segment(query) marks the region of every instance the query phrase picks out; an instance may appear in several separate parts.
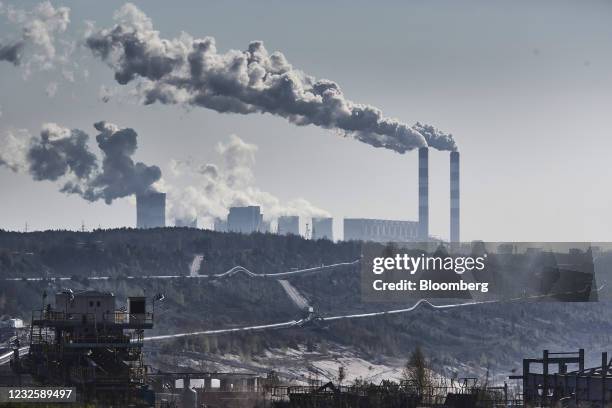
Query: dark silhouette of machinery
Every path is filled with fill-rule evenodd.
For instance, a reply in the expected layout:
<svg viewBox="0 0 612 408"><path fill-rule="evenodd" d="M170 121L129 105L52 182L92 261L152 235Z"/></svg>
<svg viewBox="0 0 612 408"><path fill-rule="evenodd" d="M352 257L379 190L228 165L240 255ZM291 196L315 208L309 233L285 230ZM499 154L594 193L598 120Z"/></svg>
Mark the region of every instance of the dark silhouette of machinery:
<svg viewBox="0 0 612 408"><path fill-rule="evenodd" d="M153 315L145 297L130 297L127 301L127 309L116 310L116 297L109 292L87 291L77 293L67 290L56 294L54 307L49 304L32 314L29 352L20 362L20 371L31 375L35 382L47 386L67 386L76 387L79 401L122 406L131 405L150 405L154 395L145 385L146 371L142 355L144 331L153 327Z"/></svg>

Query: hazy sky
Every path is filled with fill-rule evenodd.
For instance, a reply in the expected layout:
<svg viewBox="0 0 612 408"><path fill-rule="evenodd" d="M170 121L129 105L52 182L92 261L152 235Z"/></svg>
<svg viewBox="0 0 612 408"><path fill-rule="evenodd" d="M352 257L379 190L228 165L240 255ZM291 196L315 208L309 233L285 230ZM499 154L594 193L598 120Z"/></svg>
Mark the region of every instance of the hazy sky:
<svg viewBox="0 0 612 408"><path fill-rule="evenodd" d="M378 106L386 114L411 124L420 120L454 134L461 152L461 223L462 240L612 241L612 113L612 3L608 1L447 1L327 2L251 1L184 2L172 7L161 1L136 2L165 38L174 38L184 31L196 37L215 36L219 51L244 50L251 40L263 40L269 51L281 50L293 65L314 76L336 81L350 100ZM417 153L402 155L376 148L313 126L297 127L270 115L231 115L203 109L161 105L141 106L128 96L128 88L105 104L99 98L100 85L118 89L111 69L92 57L80 57L75 82L66 81L57 70L35 70L24 80L22 68L0 61L0 132L23 128L36 135L45 121L84 130L94 136L93 122L104 120L135 129L140 136L136 159L162 167L165 181L179 189L186 181L168 176L170 159L219 162L216 144L234 134L258 147L254 169L256 186L286 201L301 197L334 215L336 234L340 234L342 217L361 217L417 220ZM129 199L119 199L110 206L59 193L55 183L32 181L29 176L0 168L1 201L0 229L23 229L27 220L31 229L80 228L82 220L89 227L133 226L136 210ZM449 234L449 168L447 152L430 151L430 232L445 239ZM64 37L82 41L86 20L94 21L97 27L111 27L113 13L125 2L51 2L71 8L71 23ZM18 35L17 28L0 15L0 39ZM27 9L39 2L2 2ZM48 85L54 82L58 85L54 98L47 95ZM74 55L89 55L83 48ZM90 75L83 80L84 68Z"/></svg>

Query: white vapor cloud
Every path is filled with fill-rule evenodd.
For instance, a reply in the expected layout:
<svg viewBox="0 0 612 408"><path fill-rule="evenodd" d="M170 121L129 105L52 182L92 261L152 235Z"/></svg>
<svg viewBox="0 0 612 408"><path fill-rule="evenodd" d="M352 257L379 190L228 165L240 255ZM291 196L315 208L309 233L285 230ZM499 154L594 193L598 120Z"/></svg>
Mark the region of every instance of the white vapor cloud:
<svg viewBox="0 0 612 408"><path fill-rule="evenodd" d="M185 33L175 39L165 39L155 30L151 19L133 4L127 3L114 14L116 23L112 28L100 29L92 28L91 33L86 39L86 45L96 57L104 61L113 69L116 81L122 86L136 80L143 103L178 104L208 108L219 112L244 114L267 113L281 117L298 126L315 125L358 140L372 146L386 148L401 153L417 148L428 146L441 150L456 150L457 146L452 135L418 124L413 127L387 116L377 107L353 102L346 97L338 84L327 79L317 79L292 66L281 52L269 53L261 41L252 41L245 51L231 50L223 54L218 52L214 37L194 38Z"/></svg>
<svg viewBox="0 0 612 408"><path fill-rule="evenodd" d="M217 144L216 151L221 159L219 164L208 163L198 164L193 159L181 160L172 160L169 164L170 174L174 177L192 176L197 181L193 184L181 189L165 185L169 200L168 206L170 217L177 219L191 219L198 218L200 225L212 225L215 218L224 219L232 206L260 205L266 219L270 220L282 215L298 215L304 217L318 217L329 216L328 212L301 198L294 199L287 202L283 202L271 193L262 190L255 185L255 177L253 172L258 146L246 142L235 135L230 135L227 141Z"/></svg>
<svg viewBox="0 0 612 408"><path fill-rule="evenodd" d="M6 61L15 65L23 66L24 76L28 76L34 68L45 70L52 69L57 62L65 63L75 46L69 42L61 41L56 37L65 32L70 22L70 9L66 7L54 7L48 0L39 4L30 11L9 6L0 5L0 14L19 29L20 35L16 38L0 40L0 61ZM64 52L60 53L56 50L59 43L63 46Z"/></svg>
<svg viewBox="0 0 612 408"><path fill-rule="evenodd" d="M57 82L50 82L45 89L46 93L49 98L51 98L55 97L56 94L58 89L58 85Z"/></svg>

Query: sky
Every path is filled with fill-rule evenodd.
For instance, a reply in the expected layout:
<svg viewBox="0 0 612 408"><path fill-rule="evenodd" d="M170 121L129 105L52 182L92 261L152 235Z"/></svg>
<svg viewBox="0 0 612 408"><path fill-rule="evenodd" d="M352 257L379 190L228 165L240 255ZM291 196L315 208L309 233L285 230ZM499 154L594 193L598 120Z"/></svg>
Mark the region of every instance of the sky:
<svg viewBox="0 0 612 408"><path fill-rule="evenodd" d="M497 241L612 241L611 137L612 129L612 3L605 1L433 1L332 2L252 1L186 1L172 7L161 1L134 2L151 20L163 38L175 38L185 31L194 37L215 36L218 51L245 50L252 40L262 40L269 51L281 51L293 66L313 76L335 81L350 100L379 107L386 115L410 124L421 121L453 134L461 152L461 239ZM139 134L135 160L161 167L165 186L177 192L195 183L192 176L173 172L173 163L222 163L219 143L227 145L234 134L247 144L257 146L248 183L286 203L300 198L334 216L335 237L340 237L343 217L417 220L417 152L401 154L362 143L315 126L296 126L272 114L223 114L206 108L156 104L144 106L133 96L134 85L120 86L113 78L113 70L82 45L88 26L112 27L114 14L125 2L51 2L53 7L70 7L70 24L60 38L77 43L72 61L63 62L75 76L74 83L66 79L59 62L46 69L33 69L26 78L23 67L0 61L0 134L23 129L36 136L45 122L85 131L93 138L97 133L92 124L103 120L134 129ZM0 229L16 230L67 229L131 226L135 225L134 199L121 198L108 205L59 192L58 182L32 180L31 176L0 167ZM430 150L430 233L443 239L449 237L449 152ZM19 28L0 14L0 41L20 35ZM40 2L3 2L4 6L30 10ZM113 94L108 102L101 101L101 86Z"/></svg>

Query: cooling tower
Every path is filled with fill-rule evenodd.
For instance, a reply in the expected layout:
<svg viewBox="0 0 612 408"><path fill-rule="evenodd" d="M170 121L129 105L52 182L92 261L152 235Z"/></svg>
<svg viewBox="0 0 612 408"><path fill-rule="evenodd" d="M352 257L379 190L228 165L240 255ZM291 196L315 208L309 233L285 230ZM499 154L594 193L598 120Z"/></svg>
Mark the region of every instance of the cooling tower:
<svg viewBox="0 0 612 408"><path fill-rule="evenodd" d="M165 227L165 211L166 193L148 192L143 194L138 194L136 198L137 204L137 228L146 228Z"/></svg>
<svg viewBox="0 0 612 408"><path fill-rule="evenodd" d="M280 216L277 221L277 233L280 235L300 235L299 226L299 216Z"/></svg>
<svg viewBox="0 0 612 408"><path fill-rule="evenodd" d="M311 221L312 231L311 237L313 240L322 239L333 240L333 219L330 217L313 217Z"/></svg>
<svg viewBox="0 0 612 408"><path fill-rule="evenodd" d="M419 230L418 239L423 242L428 241L429 235L429 216L428 183L428 148L424 147L425 148L419 148L418 155L419 153L419 169L418 173L419 177L419 216L418 220L419 224Z"/></svg>
<svg viewBox="0 0 612 408"><path fill-rule="evenodd" d="M459 152L453 150L450 154L450 242L460 242L460 168L460 157Z"/></svg>

